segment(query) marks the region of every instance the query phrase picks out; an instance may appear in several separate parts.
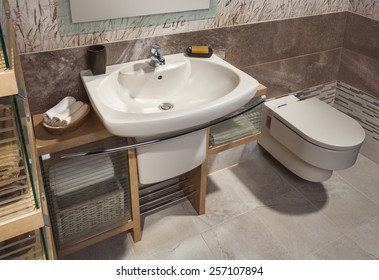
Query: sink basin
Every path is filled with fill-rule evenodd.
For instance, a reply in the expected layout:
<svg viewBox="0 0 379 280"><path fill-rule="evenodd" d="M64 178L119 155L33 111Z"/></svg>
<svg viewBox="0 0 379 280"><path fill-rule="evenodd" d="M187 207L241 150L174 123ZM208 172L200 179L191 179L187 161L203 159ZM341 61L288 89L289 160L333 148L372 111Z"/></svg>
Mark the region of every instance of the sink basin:
<svg viewBox="0 0 379 280"><path fill-rule="evenodd" d="M149 59L108 66L105 74L93 76L90 70L82 71L81 76L92 105L107 129L114 135L126 137L146 137L172 133L201 125L224 116L238 109L250 100L256 93L259 83L253 78L215 55L210 58L198 58L188 57L182 54L165 55L166 64L155 68L149 66Z"/></svg>

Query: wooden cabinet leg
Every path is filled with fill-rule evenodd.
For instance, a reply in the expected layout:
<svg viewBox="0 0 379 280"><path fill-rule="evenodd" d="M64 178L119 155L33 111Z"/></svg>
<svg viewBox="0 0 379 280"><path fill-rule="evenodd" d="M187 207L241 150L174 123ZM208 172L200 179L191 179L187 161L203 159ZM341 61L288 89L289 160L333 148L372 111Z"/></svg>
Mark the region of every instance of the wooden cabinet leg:
<svg viewBox="0 0 379 280"><path fill-rule="evenodd" d="M138 172L137 163L136 150L135 149L131 150L128 150L129 175L130 183L131 206L133 227L131 230L133 241L136 242L140 241L142 236L141 229L140 211L139 200L139 193Z"/></svg>
<svg viewBox="0 0 379 280"><path fill-rule="evenodd" d="M197 193L190 197L189 200L194 208L197 212L200 215L205 214L205 201L206 193L207 171L207 160L204 161L202 165L199 166L193 170L188 173L189 179L193 180L194 186Z"/></svg>

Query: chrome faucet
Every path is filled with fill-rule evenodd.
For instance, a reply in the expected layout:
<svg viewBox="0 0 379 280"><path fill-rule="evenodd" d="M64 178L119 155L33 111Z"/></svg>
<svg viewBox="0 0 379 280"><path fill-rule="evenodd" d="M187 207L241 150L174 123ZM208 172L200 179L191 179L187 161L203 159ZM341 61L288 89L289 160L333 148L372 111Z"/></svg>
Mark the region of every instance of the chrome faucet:
<svg viewBox="0 0 379 280"><path fill-rule="evenodd" d="M151 56L150 65L153 67L157 67L161 65L165 65L165 60L163 56L161 56L161 50L159 45L157 44L153 44L151 47Z"/></svg>

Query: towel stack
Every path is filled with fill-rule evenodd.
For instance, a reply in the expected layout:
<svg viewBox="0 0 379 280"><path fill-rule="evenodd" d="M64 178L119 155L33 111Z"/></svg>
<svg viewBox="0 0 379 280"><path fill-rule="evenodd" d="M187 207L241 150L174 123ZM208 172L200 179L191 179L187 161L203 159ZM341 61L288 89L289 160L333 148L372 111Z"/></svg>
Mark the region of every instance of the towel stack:
<svg viewBox="0 0 379 280"><path fill-rule="evenodd" d="M43 114L43 118L45 123L50 126L55 127L65 127L79 119L87 112L89 105L75 99L75 98L71 96L66 96L68 97L63 98L60 102L50 109Z"/></svg>

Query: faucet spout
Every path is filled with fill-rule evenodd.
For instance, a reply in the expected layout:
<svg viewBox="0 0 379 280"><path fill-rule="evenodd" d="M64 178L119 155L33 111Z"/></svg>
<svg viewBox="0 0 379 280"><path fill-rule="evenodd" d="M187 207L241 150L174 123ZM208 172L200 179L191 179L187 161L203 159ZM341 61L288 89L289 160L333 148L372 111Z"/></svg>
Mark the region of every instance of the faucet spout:
<svg viewBox="0 0 379 280"><path fill-rule="evenodd" d="M153 67L157 67L161 65L165 65L165 59L161 54L161 49L159 45L157 44L153 44L151 47L151 56L150 65Z"/></svg>

